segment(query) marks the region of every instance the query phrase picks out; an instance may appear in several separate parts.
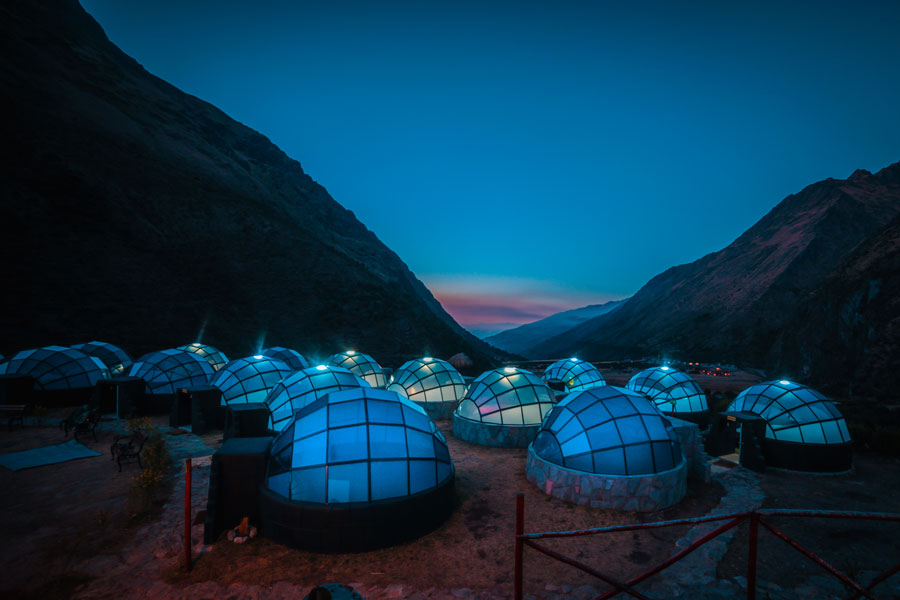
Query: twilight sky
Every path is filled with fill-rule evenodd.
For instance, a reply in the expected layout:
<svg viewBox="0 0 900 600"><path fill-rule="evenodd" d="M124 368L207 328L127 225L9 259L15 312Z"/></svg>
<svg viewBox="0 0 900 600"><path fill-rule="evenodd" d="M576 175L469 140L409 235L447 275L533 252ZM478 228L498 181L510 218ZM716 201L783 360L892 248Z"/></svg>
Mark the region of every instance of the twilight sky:
<svg viewBox="0 0 900 600"><path fill-rule="evenodd" d="M157 76L210 103L270 138L393 249L463 325L530 322L561 310L628 296L659 272L724 247L789 194L826 177L847 178L857 167L875 171L900 159L900 35L900 2L865 3L657 2L376 2L81 0L113 42Z"/></svg>

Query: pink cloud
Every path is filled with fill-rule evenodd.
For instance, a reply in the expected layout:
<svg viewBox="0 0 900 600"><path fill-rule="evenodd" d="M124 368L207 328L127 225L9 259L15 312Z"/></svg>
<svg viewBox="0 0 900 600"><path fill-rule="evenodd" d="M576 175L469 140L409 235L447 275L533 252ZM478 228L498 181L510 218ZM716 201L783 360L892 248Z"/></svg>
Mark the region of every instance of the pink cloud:
<svg viewBox="0 0 900 600"><path fill-rule="evenodd" d="M532 322L562 311L579 306L563 302L548 302L544 300L531 300L518 295L491 295L467 293L436 292L435 296L445 309L463 326L476 324L507 323L523 324Z"/></svg>

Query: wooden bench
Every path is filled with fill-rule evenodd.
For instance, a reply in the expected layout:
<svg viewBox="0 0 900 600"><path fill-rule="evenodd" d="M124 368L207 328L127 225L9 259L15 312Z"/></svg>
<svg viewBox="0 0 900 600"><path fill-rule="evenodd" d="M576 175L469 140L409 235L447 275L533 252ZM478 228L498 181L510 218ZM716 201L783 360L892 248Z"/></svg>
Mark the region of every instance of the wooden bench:
<svg viewBox="0 0 900 600"><path fill-rule="evenodd" d="M0 418L6 418L7 420L8 429L11 430L14 422L18 422L19 426L23 425L23 418L26 406L27 405L15 405L5 404L0 406Z"/></svg>
<svg viewBox="0 0 900 600"><path fill-rule="evenodd" d="M99 411L91 410L80 419L75 425L73 429L73 437L77 442L79 433L90 433L97 442L96 429L101 419Z"/></svg>

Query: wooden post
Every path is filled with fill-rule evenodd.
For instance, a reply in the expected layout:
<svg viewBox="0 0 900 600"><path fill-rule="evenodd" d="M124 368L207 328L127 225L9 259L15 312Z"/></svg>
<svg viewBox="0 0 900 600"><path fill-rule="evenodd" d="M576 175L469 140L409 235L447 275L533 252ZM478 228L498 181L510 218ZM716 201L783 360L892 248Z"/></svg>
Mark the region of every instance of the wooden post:
<svg viewBox="0 0 900 600"><path fill-rule="evenodd" d="M756 594L757 560L759 515L755 510L750 513L749 532L749 551L747 573L747 596L748 600L755 600Z"/></svg>
<svg viewBox="0 0 900 600"><path fill-rule="evenodd" d="M185 464L185 514L184 537L185 563L186 570L190 570L192 566L191 547L191 492L192 470L192 462L191 458L187 458Z"/></svg>
<svg viewBox="0 0 900 600"><path fill-rule="evenodd" d="M516 512L515 531L516 537L515 541L514 566L514 600L522 600L523 596L523 551L524 541L521 536L524 532L524 494L518 493L516 496Z"/></svg>

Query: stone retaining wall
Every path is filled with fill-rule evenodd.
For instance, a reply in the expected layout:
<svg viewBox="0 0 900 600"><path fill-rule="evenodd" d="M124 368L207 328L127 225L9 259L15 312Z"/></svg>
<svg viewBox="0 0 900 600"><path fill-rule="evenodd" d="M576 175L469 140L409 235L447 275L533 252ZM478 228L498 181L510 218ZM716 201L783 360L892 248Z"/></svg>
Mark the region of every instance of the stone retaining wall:
<svg viewBox="0 0 900 600"><path fill-rule="evenodd" d="M672 424L675 432L681 444L682 452L688 464L688 476L692 479L696 479L703 482L710 482L710 460L704 449L703 441L699 426L697 424L672 417L667 417Z"/></svg>
<svg viewBox="0 0 900 600"><path fill-rule="evenodd" d="M512 448L527 448L540 429L540 425L526 426L520 426L496 424L489 424L464 418L454 413L452 419L452 427L454 436L465 441L485 446Z"/></svg>
<svg viewBox="0 0 900 600"><path fill-rule="evenodd" d="M675 468L656 474L631 476L599 475L567 469L546 461L535 454L533 447L529 447L525 476L547 494L565 501L594 508L615 509L642 512L650 512L673 506L685 496L688 461L684 460Z"/></svg>
<svg viewBox="0 0 900 600"><path fill-rule="evenodd" d="M443 420L450 419L459 403L459 401L429 402L417 401L413 400L414 403L423 408L432 420Z"/></svg>

